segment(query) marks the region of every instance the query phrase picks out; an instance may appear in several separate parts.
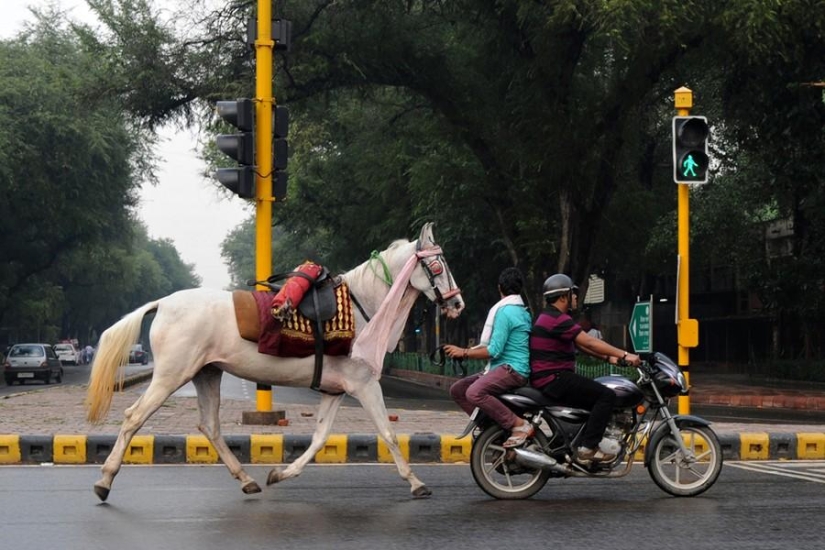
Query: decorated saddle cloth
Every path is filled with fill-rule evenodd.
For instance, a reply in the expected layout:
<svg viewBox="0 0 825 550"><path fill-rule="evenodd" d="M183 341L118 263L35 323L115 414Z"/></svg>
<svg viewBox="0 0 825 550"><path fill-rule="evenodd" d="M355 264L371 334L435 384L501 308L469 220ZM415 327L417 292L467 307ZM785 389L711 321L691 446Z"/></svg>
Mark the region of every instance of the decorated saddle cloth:
<svg viewBox="0 0 825 550"><path fill-rule="evenodd" d="M317 323L305 317L297 307L289 317L282 321L274 318L271 313L273 300L277 293L266 291L234 291L232 295L236 318L241 338L258 343L258 352L283 357L306 357L315 354L315 338L312 327ZM342 283L334 289L337 309L333 317L323 323L324 354L330 356L349 355L355 334L355 324L350 295L346 284Z"/></svg>

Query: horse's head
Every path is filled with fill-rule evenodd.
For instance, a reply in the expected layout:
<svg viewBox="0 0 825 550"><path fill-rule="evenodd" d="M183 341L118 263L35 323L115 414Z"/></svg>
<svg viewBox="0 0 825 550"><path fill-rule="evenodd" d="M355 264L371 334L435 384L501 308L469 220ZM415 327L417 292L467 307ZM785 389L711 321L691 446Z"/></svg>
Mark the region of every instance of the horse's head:
<svg viewBox="0 0 825 550"><path fill-rule="evenodd" d="M434 241L432 223L426 223L422 229L416 245L416 255L418 259L418 265L411 275L410 284L440 306L443 312L450 318L457 318L465 307L458 287L450 271L441 249Z"/></svg>

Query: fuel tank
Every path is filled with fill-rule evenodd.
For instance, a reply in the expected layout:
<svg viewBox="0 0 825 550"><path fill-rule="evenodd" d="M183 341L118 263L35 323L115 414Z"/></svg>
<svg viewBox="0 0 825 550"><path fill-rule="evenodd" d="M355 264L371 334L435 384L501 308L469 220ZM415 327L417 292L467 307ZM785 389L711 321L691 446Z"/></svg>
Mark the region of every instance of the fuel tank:
<svg viewBox="0 0 825 550"><path fill-rule="evenodd" d="M596 381L612 389L617 396L616 406L621 407L631 407L641 402L643 398L643 394L640 388L632 381L622 376L612 375L595 378Z"/></svg>

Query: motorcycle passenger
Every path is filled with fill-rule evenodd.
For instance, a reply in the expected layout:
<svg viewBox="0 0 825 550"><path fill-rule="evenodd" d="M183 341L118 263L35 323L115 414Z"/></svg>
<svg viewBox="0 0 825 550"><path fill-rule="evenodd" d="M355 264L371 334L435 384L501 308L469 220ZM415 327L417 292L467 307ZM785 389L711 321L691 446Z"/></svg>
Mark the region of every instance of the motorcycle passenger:
<svg viewBox="0 0 825 550"><path fill-rule="evenodd" d="M524 284L521 272L513 267L503 269L498 280L498 288L501 298L488 312L479 345L469 349L447 344L443 349L449 357L456 358L489 359L488 368L483 372L461 379L453 384L450 389L451 396L462 409L470 415L477 406L503 428L511 431L511 435L504 444L504 448L522 445L534 432L532 425L516 415L495 396L525 385L528 381L530 372L528 343L531 327L531 318L520 295Z"/></svg>
<svg viewBox="0 0 825 550"><path fill-rule="evenodd" d="M615 460L616 455L602 450L598 447L610 418L616 397L612 390L597 382L575 373L575 354L576 348L587 354L614 364L620 359L636 367L641 361L639 356L617 348L588 334L569 315L577 306L577 288L566 274L555 274L544 281L543 290L546 306L533 325L530 338L531 385L548 397L563 405L590 410L590 414L576 452L576 460L582 464Z"/></svg>

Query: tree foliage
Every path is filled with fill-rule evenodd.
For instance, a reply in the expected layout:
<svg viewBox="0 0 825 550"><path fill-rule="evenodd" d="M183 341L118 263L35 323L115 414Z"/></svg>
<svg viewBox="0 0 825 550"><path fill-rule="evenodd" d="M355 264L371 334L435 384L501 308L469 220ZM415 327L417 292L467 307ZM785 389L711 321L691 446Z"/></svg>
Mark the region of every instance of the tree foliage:
<svg viewBox="0 0 825 550"><path fill-rule="evenodd" d="M479 318L496 297L493 282L502 266L519 265L534 290L548 274L563 270L582 283L595 271L632 296L642 293L652 278L675 272L675 191L669 162L673 90L687 83L695 92L694 113L707 115L712 121L714 176L706 187L693 190L694 271L719 262L736 262L743 283L759 293L767 312L794 312L803 327L820 321L823 293L820 261L825 233L819 212L822 208L823 104L820 85L825 71L825 13L821 0L679 0L603 2L587 0L452 0L431 2L313 0L281 5L278 15L293 21L293 51L276 56L275 96L292 109L289 201L275 207L274 269L289 268L305 254L320 253L331 266L347 268L396 237L415 234L422 221L433 220L458 278ZM209 128L215 121L210 109L215 100L254 95L254 53L244 41L245 19L253 15L254 1L221 3L211 12L201 0L188 1L171 25L146 1L93 0L107 27L105 35L83 34L85 47L102 53L114 96L148 127L177 116ZM251 224L246 224L223 244L236 284L251 276ZM793 220L793 255L773 262L764 253L764 223L779 218Z"/></svg>
<svg viewBox="0 0 825 550"><path fill-rule="evenodd" d="M137 192L142 181L151 180L151 135L136 126L117 95L101 93L105 60L85 47L82 36L60 24L57 12L41 13L39 23L15 39L0 42L0 191L0 250L4 251L0 272L0 325L8 338L55 339L59 337L78 337L87 342L126 311L152 296L199 283L190 266L183 264L170 242L150 240L134 216Z"/></svg>

